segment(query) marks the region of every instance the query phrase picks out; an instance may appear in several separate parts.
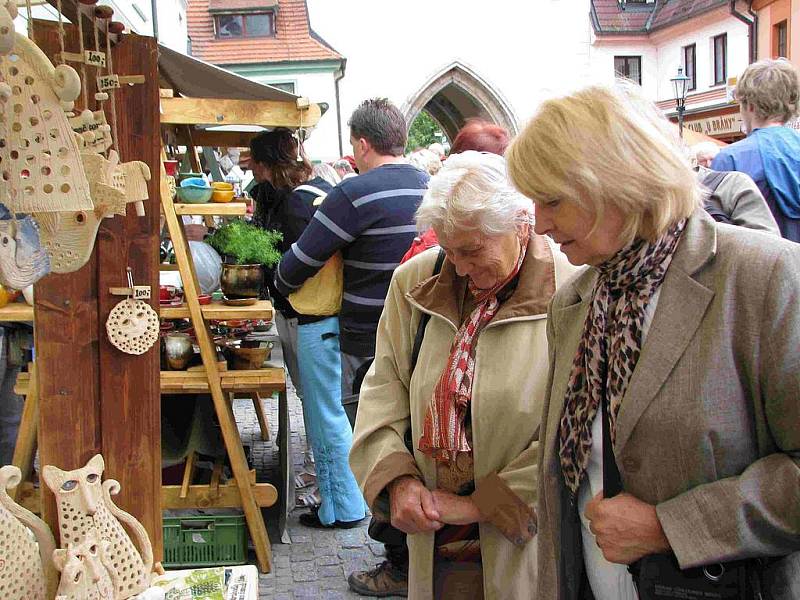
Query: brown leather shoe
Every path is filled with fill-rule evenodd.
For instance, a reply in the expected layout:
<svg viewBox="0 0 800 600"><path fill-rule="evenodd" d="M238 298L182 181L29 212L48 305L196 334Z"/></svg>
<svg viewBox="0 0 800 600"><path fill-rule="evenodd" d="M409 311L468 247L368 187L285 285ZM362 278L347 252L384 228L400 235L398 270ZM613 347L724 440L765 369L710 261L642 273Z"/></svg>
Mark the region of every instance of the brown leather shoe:
<svg viewBox="0 0 800 600"><path fill-rule="evenodd" d="M378 597L400 596L407 597L408 593L408 572L393 565L388 561L384 561L371 570L351 573L348 578L348 583L351 590L363 596Z"/></svg>

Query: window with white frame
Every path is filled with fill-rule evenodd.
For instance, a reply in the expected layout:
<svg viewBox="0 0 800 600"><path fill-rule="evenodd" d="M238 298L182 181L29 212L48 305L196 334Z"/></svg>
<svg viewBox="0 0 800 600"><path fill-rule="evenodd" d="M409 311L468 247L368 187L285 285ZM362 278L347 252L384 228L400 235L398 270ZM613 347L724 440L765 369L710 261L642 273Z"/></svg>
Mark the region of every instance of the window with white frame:
<svg viewBox="0 0 800 600"><path fill-rule="evenodd" d="M727 79L727 34L723 34L713 37L712 41L713 63L713 85L725 84Z"/></svg>
<svg viewBox="0 0 800 600"><path fill-rule="evenodd" d="M696 65L696 43L683 47L683 59L684 73L689 79L687 86L687 91L693 91L697 88Z"/></svg>

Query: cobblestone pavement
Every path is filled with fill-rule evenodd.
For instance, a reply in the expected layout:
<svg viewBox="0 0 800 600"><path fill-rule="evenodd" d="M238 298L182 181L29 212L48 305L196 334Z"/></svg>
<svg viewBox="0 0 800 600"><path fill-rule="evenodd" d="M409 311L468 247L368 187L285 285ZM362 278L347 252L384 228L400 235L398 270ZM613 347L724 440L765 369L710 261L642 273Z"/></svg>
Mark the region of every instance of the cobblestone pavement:
<svg viewBox="0 0 800 600"><path fill-rule="evenodd" d="M281 544L277 526L277 510L272 508L265 511L269 536L272 543L274 566L272 573L260 575L260 599L293 600L317 598L326 599L363 598L348 590L347 575L352 571L370 568L383 560L383 547L367 537L368 519L360 527L348 530L319 530L299 525L298 515L307 509L299 509L292 512L288 528L293 544ZM251 450L251 456L259 481L278 481L277 424L277 397L266 399L264 403L269 422L271 441L261 442L259 426L250 400L236 400L234 410L243 441ZM293 461L296 473L301 472L306 444L301 405L292 387L289 388L289 398ZM252 550L251 562L255 562Z"/></svg>

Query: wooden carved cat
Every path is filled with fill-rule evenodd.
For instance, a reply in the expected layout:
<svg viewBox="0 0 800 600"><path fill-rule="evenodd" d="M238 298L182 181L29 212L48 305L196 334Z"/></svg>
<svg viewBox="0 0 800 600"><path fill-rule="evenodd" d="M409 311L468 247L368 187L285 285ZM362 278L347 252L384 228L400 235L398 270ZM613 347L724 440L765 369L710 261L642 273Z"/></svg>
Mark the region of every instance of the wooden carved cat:
<svg viewBox="0 0 800 600"><path fill-rule="evenodd" d="M150 584L153 565L152 548L145 529L134 517L116 506L110 496L119 492L120 486L118 482L110 479L100 483L105 464L102 456L97 454L84 467L70 471L64 471L52 466L44 466L42 477L49 488L55 495L58 508L59 524L62 545L80 544L91 536L110 543L108 552L116 571L116 600L122 600L143 592ZM123 525L130 531L136 545L132 541Z"/></svg>
<svg viewBox="0 0 800 600"><path fill-rule="evenodd" d="M53 560L56 567L61 573L61 579L55 596L56 600L114 600L117 586L117 575L109 554L110 542L105 541L99 542L94 535L89 535L80 544L68 544L67 549L54 550Z"/></svg>
<svg viewBox="0 0 800 600"><path fill-rule="evenodd" d="M8 465L0 468L0 588L4 598L11 600L50 600L54 595L58 579L58 575L52 561L52 554L55 549L55 544L53 536L46 524L32 513L15 503L5 490L17 486L21 481L21 472L17 467Z"/></svg>

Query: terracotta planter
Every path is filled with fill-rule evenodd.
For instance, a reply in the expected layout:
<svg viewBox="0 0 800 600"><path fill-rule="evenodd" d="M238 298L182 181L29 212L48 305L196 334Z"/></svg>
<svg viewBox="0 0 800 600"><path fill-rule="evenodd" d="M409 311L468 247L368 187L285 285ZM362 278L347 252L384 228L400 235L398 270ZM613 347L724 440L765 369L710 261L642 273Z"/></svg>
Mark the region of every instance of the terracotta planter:
<svg viewBox="0 0 800 600"><path fill-rule="evenodd" d="M226 297L230 299L245 298L258 298L261 290L264 284L264 273L261 264L251 265L245 265L223 264L221 279L221 288Z"/></svg>

